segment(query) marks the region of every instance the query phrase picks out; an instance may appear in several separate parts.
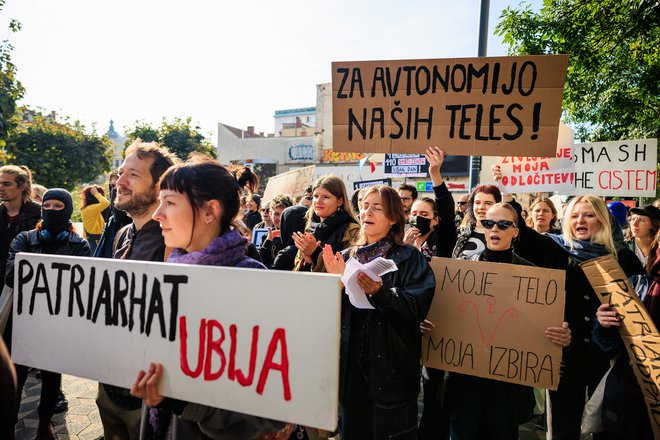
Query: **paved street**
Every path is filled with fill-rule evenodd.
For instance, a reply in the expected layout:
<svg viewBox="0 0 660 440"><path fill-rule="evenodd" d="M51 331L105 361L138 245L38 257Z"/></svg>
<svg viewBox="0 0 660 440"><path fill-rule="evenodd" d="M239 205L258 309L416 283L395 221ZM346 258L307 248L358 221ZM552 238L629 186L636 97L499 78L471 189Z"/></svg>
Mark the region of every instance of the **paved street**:
<svg viewBox="0 0 660 440"><path fill-rule="evenodd" d="M59 440L95 440L103 434L102 426L95 401L97 390L97 382L66 375L63 375L62 386L65 395L69 402L69 407L68 411L54 416L53 421L56 434ZM17 427L16 440L34 440L38 423L37 407L40 396L41 382L35 376L35 370L31 370L26 384Z"/></svg>
<svg viewBox="0 0 660 440"><path fill-rule="evenodd" d="M63 440L94 440L103 435L101 422L95 401L97 390L97 382L63 374L62 384L64 393L69 402L69 407L68 411L54 416L53 423L58 439ZM37 407L40 395L41 383L35 376L35 370L31 370L26 384L17 427L16 440L34 440L38 423ZM544 432L535 430L531 423L521 427L519 439L526 440L538 440L546 438Z"/></svg>

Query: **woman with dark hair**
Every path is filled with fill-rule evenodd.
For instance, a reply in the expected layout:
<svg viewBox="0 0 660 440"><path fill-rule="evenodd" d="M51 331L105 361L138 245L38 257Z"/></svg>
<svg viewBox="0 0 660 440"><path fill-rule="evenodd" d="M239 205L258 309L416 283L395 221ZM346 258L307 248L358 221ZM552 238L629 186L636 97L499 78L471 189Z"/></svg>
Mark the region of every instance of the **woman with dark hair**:
<svg viewBox="0 0 660 440"><path fill-rule="evenodd" d="M380 257L391 259L398 269L374 280L362 272L357 279L374 309L360 309L353 306L346 295L342 295L342 316L340 362L340 407L341 419L340 430L342 440L355 440L393 438L404 440L417 438L417 397L419 393L421 344L419 324L428 313L435 291L435 278L426 260L416 248L403 244L405 217L402 202L396 191L389 186L379 185L365 189L360 212L361 228L354 247L335 253L327 243L322 251L327 272L343 275L347 258L354 258L363 264Z"/></svg>
<svg viewBox="0 0 660 440"><path fill-rule="evenodd" d="M500 381L450 372L446 387L446 398L451 418L451 437L463 440L492 439L518 439L518 425L528 420L534 405L533 388ZM533 264L515 254L512 241L519 235L518 222L518 213L507 203L498 203L489 208L480 223L485 229L486 247L482 252L472 255L470 260L523 265ZM558 327L550 327L544 332L549 341L566 348L571 342L571 333L568 327L568 323L564 322Z"/></svg>
<svg viewBox="0 0 660 440"><path fill-rule="evenodd" d="M312 204L307 214L306 233L293 233L294 243L298 249L294 270L299 271L308 271L321 272L325 271L322 255L322 248L328 243L334 252L338 252L349 247L357 237L360 227L354 217L343 181L337 176L325 176L317 180L312 189L313 199Z"/></svg>
<svg viewBox="0 0 660 440"><path fill-rule="evenodd" d="M246 211L243 218L246 226L250 229L254 229L257 225L263 221L262 216L260 212L261 204L261 197L257 194L251 193L246 196L245 202L246 206Z"/></svg>
<svg viewBox="0 0 660 440"><path fill-rule="evenodd" d="M486 213L491 206L502 201L501 193L497 186L493 185L479 185L473 191L470 196L467 209L459 230L452 256L453 258L466 259L470 259L472 255L481 253L485 248L485 240L484 229L480 222L485 218Z"/></svg>
<svg viewBox="0 0 660 440"><path fill-rule="evenodd" d="M539 197L533 201L529 208L530 214L526 220L526 224L537 232L540 233L553 233L560 234L561 230L557 227L558 219L558 214L553 202L549 199L545 197Z"/></svg>
<svg viewBox="0 0 660 440"><path fill-rule="evenodd" d="M35 229L19 233L11 243L6 271L6 284L13 288L14 280L14 265L16 255L21 252L58 255L77 256L90 256L90 245L75 232L70 220L73 209L73 202L70 193L64 189L54 188L44 193L42 200L42 220ZM38 408L39 422L36 439L56 439L51 424L61 384L61 374L41 370L42 387L41 392L41 397ZM22 390L27 379L29 367L20 365L16 365L18 385L14 424L17 420ZM10 315L4 336L11 353L12 316Z"/></svg>
<svg viewBox="0 0 660 440"><path fill-rule="evenodd" d="M174 248L167 261L173 263L264 269L262 264L246 256L248 241L237 232L231 225L239 211L239 193L242 188L254 189L258 186L258 178L246 167L235 167L229 170L213 160L200 156L195 156L185 163L173 166L160 178L160 204L152 217L160 223L166 247ZM158 384L163 372L163 367L152 363L147 371L140 371L131 390L133 396L145 399L148 406L172 411L174 415L171 425L158 419L149 421L152 431L169 438L196 439L246 439L277 432L283 428L283 423L165 397L159 393Z"/></svg>
<svg viewBox="0 0 660 440"><path fill-rule="evenodd" d="M110 205L110 201L104 197L104 191L102 187L98 185L90 185L83 188L81 192L81 210L83 226L83 235L88 241L90 245L92 255L94 255L104 229L106 220L103 215L103 211L107 209Z"/></svg>
<svg viewBox="0 0 660 440"><path fill-rule="evenodd" d="M626 233L625 240L629 249L635 253L648 274L650 271L658 245L660 226L660 210L651 204L646 206L633 208L630 211L629 228Z"/></svg>

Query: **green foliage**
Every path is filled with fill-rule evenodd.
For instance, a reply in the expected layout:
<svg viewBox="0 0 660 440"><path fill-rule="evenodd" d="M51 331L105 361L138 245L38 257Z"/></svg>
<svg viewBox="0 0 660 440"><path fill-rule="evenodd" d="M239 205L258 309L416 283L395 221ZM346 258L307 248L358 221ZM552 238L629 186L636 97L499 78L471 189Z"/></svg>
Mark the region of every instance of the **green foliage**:
<svg viewBox="0 0 660 440"><path fill-rule="evenodd" d="M4 147L10 132L15 126L15 122L13 118L16 112L16 101L22 98L24 94L24 89L16 77L16 68L11 59L11 51L14 49L7 39L0 41L0 147ZM21 24L15 20L11 20L9 26L11 32L18 32L21 28ZM0 11L1 13L6 0L0 0Z"/></svg>
<svg viewBox="0 0 660 440"><path fill-rule="evenodd" d="M583 141L600 141L626 139L657 138L660 134L660 3L656 0L545 0L544 6L539 13L532 12L530 6L523 3L519 9L506 8L495 31L503 37L511 55L536 54L569 54L569 62L563 103L565 120L577 128L576 137Z"/></svg>
<svg viewBox="0 0 660 440"><path fill-rule="evenodd" d="M133 128L127 131L127 140L125 145L127 146L136 139L141 139L147 142L155 141L165 146L182 160L184 160L193 152L199 152L207 155L213 158L217 158L217 151L207 139L200 132L200 126L191 127L191 117L184 120L180 118L176 118L171 122L164 119L159 128L155 128L144 122L137 121Z"/></svg>
<svg viewBox="0 0 660 440"><path fill-rule="evenodd" d="M84 183L96 180L101 175L110 170L111 158L111 143L106 136L101 137L94 133L86 133L79 124L73 124L56 122L51 116L45 117L39 113L24 111L30 114L31 120L25 123L13 132L7 143L6 152L11 163L19 164L28 166L33 173L35 181L49 188L54 187L62 187L70 190Z"/></svg>

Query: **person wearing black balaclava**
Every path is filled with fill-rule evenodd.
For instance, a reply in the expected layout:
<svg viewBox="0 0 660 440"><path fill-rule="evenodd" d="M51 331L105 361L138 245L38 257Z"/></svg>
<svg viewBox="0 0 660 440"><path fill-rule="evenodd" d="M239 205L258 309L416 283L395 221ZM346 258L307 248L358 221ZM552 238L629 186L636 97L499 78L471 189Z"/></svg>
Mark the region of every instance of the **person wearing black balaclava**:
<svg viewBox="0 0 660 440"><path fill-rule="evenodd" d="M88 242L75 232L70 219L73 212L73 204L71 195L66 189L55 188L47 191L44 195L42 201L42 220L35 229L19 233L11 244L6 268L5 281L8 286L13 287L14 283L14 265L16 255L21 252L75 256L90 256L90 248ZM41 398L38 408L39 422L36 439L55 439L51 423L61 382L61 374L42 370L42 379ZM28 366L16 365L18 383L17 398L15 410L15 423L17 420L22 390L28 376ZM11 353L12 316L10 315L4 335L5 341Z"/></svg>

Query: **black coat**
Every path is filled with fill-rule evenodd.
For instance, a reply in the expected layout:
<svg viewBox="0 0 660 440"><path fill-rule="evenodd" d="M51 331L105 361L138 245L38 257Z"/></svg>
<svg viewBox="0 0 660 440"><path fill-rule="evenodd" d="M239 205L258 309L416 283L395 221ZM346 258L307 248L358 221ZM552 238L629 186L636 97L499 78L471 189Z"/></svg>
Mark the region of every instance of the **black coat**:
<svg viewBox="0 0 660 440"><path fill-rule="evenodd" d="M0 291L4 285L4 275L6 271L6 264L9 253L11 243L18 233L31 230L35 228L41 217L41 207L38 203L31 201L27 201L22 205L16 225L12 232L8 230L6 220L6 205L0 203L0 231L3 231L0 235L0 276Z"/></svg>
<svg viewBox="0 0 660 440"><path fill-rule="evenodd" d="M74 232L70 232L67 239L60 243L50 246L42 241L39 237L39 231L35 229L28 231L24 231L18 234L11 244L6 267L5 280L8 286L13 287L14 275L14 266L16 254L23 252L29 253L87 257L90 256L90 247L87 241Z"/></svg>
<svg viewBox="0 0 660 440"><path fill-rule="evenodd" d="M340 399L350 399L352 376L365 375L369 382L371 398L376 401L400 401L416 397L419 393L421 346L421 334L418 325L428 314L435 291L435 277L427 261L417 249L411 246L395 246L386 257L397 264L399 270L384 275L382 289L368 299L376 309L368 310L355 308L350 303L347 295L342 295L342 318L340 360ZM348 257L349 250L345 250L343 256Z"/></svg>

